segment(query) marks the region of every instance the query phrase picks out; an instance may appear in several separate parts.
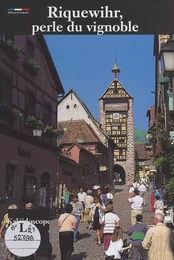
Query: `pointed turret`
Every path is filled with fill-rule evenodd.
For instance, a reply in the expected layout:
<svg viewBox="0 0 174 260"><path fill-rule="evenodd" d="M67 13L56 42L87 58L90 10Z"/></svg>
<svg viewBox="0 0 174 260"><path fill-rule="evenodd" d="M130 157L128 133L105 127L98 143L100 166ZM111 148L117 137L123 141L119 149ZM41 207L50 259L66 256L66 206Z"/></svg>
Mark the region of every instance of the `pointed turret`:
<svg viewBox="0 0 174 260"><path fill-rule="evenodd" d="M114 79L117 80L118 80L119 75L120 71L120 70L117 64L116 59L115 62L113 69L111 70L114 76Z"/></svg>

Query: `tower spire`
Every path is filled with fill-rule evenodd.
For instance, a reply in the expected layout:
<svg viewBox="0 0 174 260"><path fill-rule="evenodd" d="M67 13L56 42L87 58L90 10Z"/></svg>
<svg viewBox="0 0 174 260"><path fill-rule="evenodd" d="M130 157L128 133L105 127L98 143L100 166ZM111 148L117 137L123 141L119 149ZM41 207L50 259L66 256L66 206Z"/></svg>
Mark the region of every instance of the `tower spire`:
<svg viewBox="0 0 174 260"><path fill-rule="evenodd" d="M120 71L120 70L117 64L116 59L115 62L113 69L111 70L114 76L114 79L117 80L118 80L119 75Z"/></svg>

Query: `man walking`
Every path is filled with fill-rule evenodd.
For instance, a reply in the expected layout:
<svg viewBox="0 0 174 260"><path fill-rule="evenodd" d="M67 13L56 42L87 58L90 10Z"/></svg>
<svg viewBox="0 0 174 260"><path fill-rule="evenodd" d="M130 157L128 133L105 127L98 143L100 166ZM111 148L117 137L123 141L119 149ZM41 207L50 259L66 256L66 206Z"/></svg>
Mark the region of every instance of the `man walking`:
<svg viewBox="0 0 174 260"><path fill-rule="evenodd" d="M85 220L84 219L85 207L85 199L87 195L86 192L83 191L83 187L80 187L79 190L78 196L78 200L82 203L83 207L83 215L81 221Z"/></svg>
<svg viewBox="0 0 174 260"><path fill-rule="evenodd" d="M69 204L71 204L73 208L72 213L76 218L76 226L74 230L74 242L78 241L77 240L78 227L81 219L83 218L83 206L82 202L78 201L78 195L73 195L72 202Z"/></svg>
<svg viewBox="0 0 174 260"><path fill-rule="evenodd" d="M148 259L148 255L147 250L142 247L142 242L144 238L147 231L147 230L146 226L142 224L143 217L141 216L143 215L138 214L136 217L136 219L137 223L129 228L127 232L128 235L131 236L132 236L132 240L131 255L131 260L136 260L141 258L142 260L146 260Z"/></svg>
<svg viewBox="0 0 174 260"><path fill-rule="evenodd" d="M138 187L140 197L144 198L143 199L143 205L146 206L146 194L147 190L145 184L142 182L139 187L139 189Z"/></svg>
<svg viewBox="0 0 174 260"><path fill-rule="evenodd" d="M142 214L142 210L143 198L139 196L139 191L137 190L135 190L130 196L128 199L128 200L131 204L131 219L132 225L136 224L136 215L140 214L141 216Z"/></svg>
<svg viewBox="0 0 174 260"><path fill-rule="evenodd" d="M168 228L164 223L163 225L164 216L162 213L159 213L155 214L153 222L155 226L153 227L148 230L142 243L142 245L145 249L149 250L148 255L148 260L174 260L174 256L173 239L173 234L170 228Z"/></svg>

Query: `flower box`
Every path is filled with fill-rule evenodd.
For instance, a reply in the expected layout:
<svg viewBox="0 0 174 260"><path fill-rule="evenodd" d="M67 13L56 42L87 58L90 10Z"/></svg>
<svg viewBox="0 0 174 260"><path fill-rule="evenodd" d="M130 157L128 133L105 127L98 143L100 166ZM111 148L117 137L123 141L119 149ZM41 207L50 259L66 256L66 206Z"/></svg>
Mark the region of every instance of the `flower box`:
<svg viewBox="0 0 174 260"><path fill-rule="evenodd" d="M56 130L51 126L47 125L44 130L44 134L48 135L52 137L58 136L57 135Z"/></svg>
<svg viewBox="0 0 174 260"><path fill-rule="evenodd" d="M37 119L36 117L29 115L28 116L25 122L26 125L33 128L38 126L40 127L44 126L43 125L42 121Z"/></svg>
<svg viewBox="0 0 174 260"><path fill-rule="evenodd" d="M14 44L14 43L11 39L7 39L6 41L1 44L3 44L2 48L3 47L4 52L8 55L13 59L15 59L19 58L20 54L20 47L18 45Z"/></svg>
<svg viewBox="0 0 174 260"><path fill-rule="evenodd" d="M27 59L24 63L24 67L34 76L38 75L38 74L40 70L40 66L33 60L35 59Z"/></svg>

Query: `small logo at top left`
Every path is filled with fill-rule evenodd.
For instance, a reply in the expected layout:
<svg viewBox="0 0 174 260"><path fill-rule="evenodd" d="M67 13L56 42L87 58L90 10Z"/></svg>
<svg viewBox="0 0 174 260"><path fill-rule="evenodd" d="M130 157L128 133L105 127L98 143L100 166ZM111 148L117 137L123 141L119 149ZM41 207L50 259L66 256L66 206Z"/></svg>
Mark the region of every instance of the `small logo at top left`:
<svg viewBox="0 0 174 260"><path fill-rule="evenodd" d="M28 8L9 8L7 10L9 15L10 14L29 14L30 13L30 9Z"/></svg>

